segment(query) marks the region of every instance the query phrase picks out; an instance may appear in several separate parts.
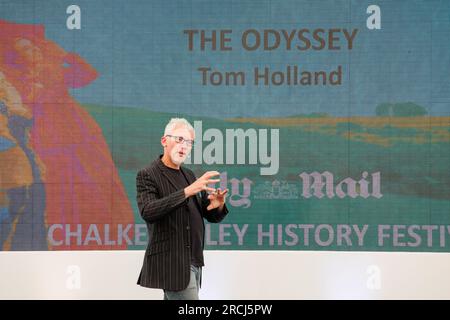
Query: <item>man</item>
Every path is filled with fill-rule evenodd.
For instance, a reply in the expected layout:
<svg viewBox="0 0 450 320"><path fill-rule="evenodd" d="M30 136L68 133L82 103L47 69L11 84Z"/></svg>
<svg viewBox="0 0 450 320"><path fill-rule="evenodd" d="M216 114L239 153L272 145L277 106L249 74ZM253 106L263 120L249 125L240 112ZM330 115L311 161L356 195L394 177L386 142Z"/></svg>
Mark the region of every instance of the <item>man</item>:
<svg viewBox="0 0 450 320"><path fill-rule="evenodd" d="M146 251L142 268L138 281L139 285L151 288L160 288L164 290L164 299L197 300L199 288L201 284L201 269L204 265L203 253L204 243L204 218L211 223L221 222L228 212L225 203L225 199L228 189L222 190L208 187L209 184L215 184L221 180L212 178L220 174L216 171L209 171L197 179L191 170L181 166L190 152L194 141L194 129L185 119L173 118L168 123L161 141L165 153L161 155L146 168L139 171L136 178L138 207L142 218L146 221L149 235L149 243Z"/></svg>

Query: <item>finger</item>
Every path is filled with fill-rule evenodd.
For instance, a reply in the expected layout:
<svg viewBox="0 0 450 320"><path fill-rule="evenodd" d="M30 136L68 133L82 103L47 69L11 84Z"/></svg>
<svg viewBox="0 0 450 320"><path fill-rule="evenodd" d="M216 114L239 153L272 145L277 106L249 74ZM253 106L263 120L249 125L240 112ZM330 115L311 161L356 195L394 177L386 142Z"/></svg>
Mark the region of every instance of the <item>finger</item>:
<svg viewBox="0 0 450 320"><path fill-rule="evenodd" d="M217 171L209 171L207 172L202 176L208 179L215 176L220 175L221 174Z"/></svg>
<svg viewBox="0 0 450 320"><path fill-rule="evenodd" d="M217 189L206 187L205 188L205 189L207 192L214 193L216 190Z"/></svg>
<svg viewBox="0 0 450 320"><path fill-rule="evenodd" d="M219 187L218 195L222 196L226 194L228 191L228 189L226 189L222 191L221 190Z"/></svg>
<svg viewBox="0 0 450 320"><path fill-rule="evenodd" d="M205 182L208 184L212 184L220 182L220 179L210 179Z"/></svg>
<svg viewBox="0 0 450 320"><path fill-rule="evenodd" d="M221 190L219 187L218 190L217 188L213 194L212 192L208 198L208 199L217 198L215 197L220 196L220 190Z"/></svg>

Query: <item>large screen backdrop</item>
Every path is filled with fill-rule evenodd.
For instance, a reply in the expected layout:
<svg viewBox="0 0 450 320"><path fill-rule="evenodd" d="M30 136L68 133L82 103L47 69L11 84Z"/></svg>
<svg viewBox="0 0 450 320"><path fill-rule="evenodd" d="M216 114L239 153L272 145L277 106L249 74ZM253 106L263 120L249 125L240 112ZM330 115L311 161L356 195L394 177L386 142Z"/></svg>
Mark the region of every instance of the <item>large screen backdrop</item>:
<svg viewBox="0 0 450 320"><path fill-rule="evenodd" d="M450 1L267 1L130 1L23 1L1 0L0 5L0 240L1 250L108 250L145 248L148 239L145 222L141 219L136 203L135 174L163 153L160 140L169 119L183 116L195 126L196 140L187 165L199 176L210 170L221 171L220 187L229 189L227 218L221 224L206 224L205 248L219 250L333 250L356 251L450 251Z"/></svg>

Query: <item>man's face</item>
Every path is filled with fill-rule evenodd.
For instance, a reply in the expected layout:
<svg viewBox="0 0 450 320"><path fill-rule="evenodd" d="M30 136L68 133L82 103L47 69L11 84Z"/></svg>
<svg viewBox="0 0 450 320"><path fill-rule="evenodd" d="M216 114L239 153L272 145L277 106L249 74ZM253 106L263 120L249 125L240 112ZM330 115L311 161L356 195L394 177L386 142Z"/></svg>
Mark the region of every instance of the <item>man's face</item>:
<svg viewBox="0 0 450 320"><path fill-rule="evenodd" d="M177 143L175 138L170 136L173 136L183 137L184 140L194 140L194 136L192 131L190 131L185 127L178 127L171 132L169 136L164 136L161 141L162 145L165 146L164 153L168 154L173 163L179 166L184 162L191 151L192 147L185 142L181 143Z"/></svg>

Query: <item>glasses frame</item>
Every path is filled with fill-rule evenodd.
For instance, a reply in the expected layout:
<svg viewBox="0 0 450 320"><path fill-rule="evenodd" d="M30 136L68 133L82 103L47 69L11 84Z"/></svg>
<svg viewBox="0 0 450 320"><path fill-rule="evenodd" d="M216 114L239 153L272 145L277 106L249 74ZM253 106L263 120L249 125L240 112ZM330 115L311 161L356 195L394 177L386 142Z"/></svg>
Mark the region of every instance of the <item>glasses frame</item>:
<svg viewBox="0 0 450 320"><path fill-rule="evenodd" d="M176 138L174 139L176 143L181 144L185 143L188 147L193 147L194 143L194 140L184 139L185 138L181 136L167 135L165 136L168 137Z"/></svg>

